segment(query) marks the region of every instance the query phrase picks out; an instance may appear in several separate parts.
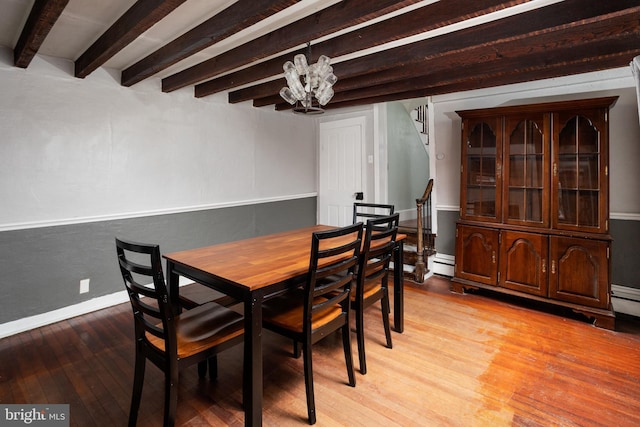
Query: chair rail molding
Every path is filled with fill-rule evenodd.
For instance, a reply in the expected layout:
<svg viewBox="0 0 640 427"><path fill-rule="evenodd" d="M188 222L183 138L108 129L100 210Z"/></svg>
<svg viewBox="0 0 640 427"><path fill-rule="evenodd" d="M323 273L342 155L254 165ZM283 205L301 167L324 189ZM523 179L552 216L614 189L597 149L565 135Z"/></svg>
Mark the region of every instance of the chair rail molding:
<svg viewBox="0 0 640 427"><path fill-rule="evenodd" d="M182 213L246 206L268 203L317 197L317 192L274 197L268 197L257 199L239 200L202 205L181 207L135 212L128 212L87 217L83 217L55 220L4 224L0 224L0 232L6 231L21 230L65 225L69 225L125 219L162 215Z"/></svg>

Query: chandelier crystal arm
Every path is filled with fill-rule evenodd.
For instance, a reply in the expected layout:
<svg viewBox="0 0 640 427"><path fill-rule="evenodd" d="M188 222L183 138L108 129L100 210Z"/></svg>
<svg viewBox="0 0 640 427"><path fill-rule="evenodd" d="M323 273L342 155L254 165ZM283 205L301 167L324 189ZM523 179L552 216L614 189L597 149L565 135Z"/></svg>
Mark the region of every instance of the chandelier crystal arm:
<svg viewBox="0 0 640 427"><path fill-rule="evenodd" d="M330 64L331 62L330 58L322 54L316 63L309 65L307 57L303 54L296 54L293 61L287 61L283 66L284 76L288 84L280 90L280 96L287 102L292 105L298 105L298 107L294 108L294 112L305 113L321 113L324 111L319 107L326 105L334 95L333 85L336 83L337 79ZM311 58L310 43L308 43L309 58ZM314 97L315 99L318 106L314 106Z"/></svg>

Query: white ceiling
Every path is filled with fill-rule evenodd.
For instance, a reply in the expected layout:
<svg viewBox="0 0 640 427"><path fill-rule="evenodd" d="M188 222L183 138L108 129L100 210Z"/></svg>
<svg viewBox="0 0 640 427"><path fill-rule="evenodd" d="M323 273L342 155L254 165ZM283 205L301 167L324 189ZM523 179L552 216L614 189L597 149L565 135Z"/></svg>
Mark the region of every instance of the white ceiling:
<svg viewBox="0 0 640 427"><path fill-rule="evenodd" d="M123 14L134 4L137 0L70 0L64 11L47 36L38 53L74 61ZM106 62L104 67L123 70L157 49L236 2L238 0L186 0L183 4ZM296 4L194 55L159 73L155 77L162 78L228 50L249 40L335 4L341 0L301 0ZM35 0L0 0L0 44L13 49L17 42ZM427 33L394 42L389 45L377 47L372 51L377 51L456 30L558 2L562 0L532 0L527 3L452 25ZM439 1L426 0L376 19L381 20ZM349 59L372 52L360 52L341 59ZM292 51L304 46L296 46ZM361 25L370 25L374 21ZM350 31L358 26L343 31Z"/></svg>
<svg viewBox="0 0 640 427"><path fill-rule="evenodd" d="M137 0L70 0L64 11L46 38L38 53L44 55L67 59L74 61L123 14L134 4ZM238 0L188 0L105 63L105 67L120 70L124 69L226 8ZM156 77L161 78L187 67L191 66L240 44L339 2L341 0L301 0L299 3L240 32L159 73ZM0 8L3 12L0 18L0 45L14 49L35 0L0 0ZM423 5L435 2L432 0L419 3Z"/></svg>

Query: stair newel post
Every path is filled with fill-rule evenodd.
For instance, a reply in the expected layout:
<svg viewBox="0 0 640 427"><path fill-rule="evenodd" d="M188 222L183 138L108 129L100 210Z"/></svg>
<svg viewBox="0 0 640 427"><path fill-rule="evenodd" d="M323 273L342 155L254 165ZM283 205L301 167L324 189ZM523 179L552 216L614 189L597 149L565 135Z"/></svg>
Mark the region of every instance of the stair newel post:
<svg viewBox="0 0 640 427"><path fill-rule="evenodd" d="M417 247L416 249L417 257L414 274L415 274L415 281L421 284L424 280L425 271L424 254L424 244L423 239L424 235L423 224L423 209L424 199L416 199L417 215Z"/></svg>

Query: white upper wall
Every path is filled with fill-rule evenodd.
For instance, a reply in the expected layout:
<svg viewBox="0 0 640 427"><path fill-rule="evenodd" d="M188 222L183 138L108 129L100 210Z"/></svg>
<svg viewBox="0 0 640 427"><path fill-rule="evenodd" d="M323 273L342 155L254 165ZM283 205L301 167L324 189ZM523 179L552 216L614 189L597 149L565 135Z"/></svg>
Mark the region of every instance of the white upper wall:
<svg viewBox="0 0 640 427"><path fill-rule="evenodd" d="M159 82L152 80L127 88L119 85L119 72L101 68L85 79L73 78L73 62L37 55L27 70L13 67L12 50L0 47L0 230L41 225L150 214L309 196L317 192L316 153L317 124L315 120L285 112L254 108L248 104L230 105L223 95L196 99L191 88L167 94L161 92Z"/></svg>
<svg viewBox="0 0 640 427"><path fill-rule="evenodd" d="M620 96L610 113L610 209L612 217L640 214L640 192L638 188L640 181L640 129L634 81L629 66L618 69L567 77L512 85L433 97L433 103L435 126L431 141L435 142L436 162L436 182L433 190L437 192L437 208L444 210L459 210L461 121L455 111L495 107L507 104L525 104L557 100L612 96Z"/></svg>

